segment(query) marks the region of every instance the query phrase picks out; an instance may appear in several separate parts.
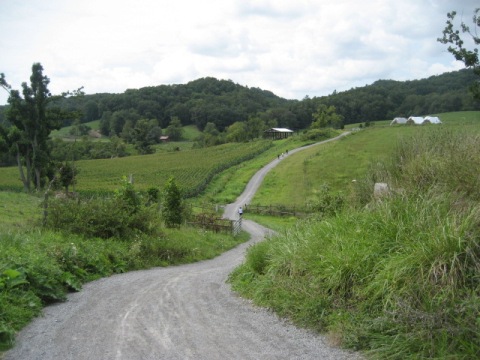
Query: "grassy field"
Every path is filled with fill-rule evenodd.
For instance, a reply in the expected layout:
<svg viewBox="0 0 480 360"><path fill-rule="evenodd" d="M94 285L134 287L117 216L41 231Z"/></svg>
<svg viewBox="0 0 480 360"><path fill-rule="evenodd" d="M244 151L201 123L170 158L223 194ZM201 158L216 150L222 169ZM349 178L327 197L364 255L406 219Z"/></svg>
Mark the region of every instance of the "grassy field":
<svg viewBox="0 0 480 360"><path fill-rule="evenodd" d="M366 352L367 358L380 359L475 359L480 357L480 326L478 315L480 311L480 250L479 240L480 218L480 177L480 125L478 113L445 114L443 126L401 127L372 127L331 146L319 163L328 162L330 157L338 156L336 166L351 168L355 161L363 171L348 204L337 202L338 208L330 214L319 211L314 216L283 229L277 220L256 216L257 221L267 224L272 223L279 231L278 235L251 247L243 264L230 277L234 290L302 326L324 333L333 344ZM370 154L378 166L362 165L361 160L342 162L346 155L342 149L358 149L357 142L367 151L376 150ZM379 199L373 196L373 182L376 178L385 180L399 190ZM385 142L385 135L403 133L398 142ZM297 178L294 188L299 191L306 186ZM280 169L276 176L281 179L289 170ZM270 187L273 195L275 186L283 183L279 179ZM384 143L383 154L376 153ZM285 161L280 166L295 166ZM292 158L309 155L297 153Z"/></svg>
<svg viewBox="0 0 480 360"><path fill-rule="evenodd" d="M397 125L393 126L381 126L375 125L353 133L339 141L308 149L286 158L268 174L254 198L251 204L272 205L282 204L280 205L301 207L314 198L325 183L332 191L347 193L351 190L352 180L357 180L362 178L373 163L383 161L391 155L397 145L402 139L410 137L420 131L434 129L438 125L416 126ZM456 113L437 114L444 122L440 126L444 129L452 129L461 128L473 132L480 132L480 112L460 112Z"/></svg>

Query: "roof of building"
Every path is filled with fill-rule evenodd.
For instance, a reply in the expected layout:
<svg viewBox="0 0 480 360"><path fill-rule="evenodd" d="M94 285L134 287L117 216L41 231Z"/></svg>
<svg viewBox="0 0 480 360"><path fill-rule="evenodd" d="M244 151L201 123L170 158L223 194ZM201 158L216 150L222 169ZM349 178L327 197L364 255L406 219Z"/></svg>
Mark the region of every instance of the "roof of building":
<svg viewBox="0 0 480 360"><path fill-rule="evenodd" d="M265 132L278 132L291 133L294 131L286 128L272 128L270 129L265 130Z"/></svg>
<svg viewBox="0 0 480 360"><path fill-rule="evenodd" d="M393 119L390 124L392 125L393 124L406 124L407 120L406 118L402 117L397 117Z"/></svg>

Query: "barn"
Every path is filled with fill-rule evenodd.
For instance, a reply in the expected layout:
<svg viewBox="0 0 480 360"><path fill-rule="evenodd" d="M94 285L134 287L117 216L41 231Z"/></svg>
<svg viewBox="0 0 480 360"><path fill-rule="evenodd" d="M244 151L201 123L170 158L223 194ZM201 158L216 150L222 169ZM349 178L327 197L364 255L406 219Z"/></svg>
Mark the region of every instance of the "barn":
<svg viewBox="0 0 480 360"><path fill-rule="evenodd" d="M265 137L269 137L273 140L289 138L288 137L293 134L293 130L292 130L285 128L272 128L264 131Z"/></svg>

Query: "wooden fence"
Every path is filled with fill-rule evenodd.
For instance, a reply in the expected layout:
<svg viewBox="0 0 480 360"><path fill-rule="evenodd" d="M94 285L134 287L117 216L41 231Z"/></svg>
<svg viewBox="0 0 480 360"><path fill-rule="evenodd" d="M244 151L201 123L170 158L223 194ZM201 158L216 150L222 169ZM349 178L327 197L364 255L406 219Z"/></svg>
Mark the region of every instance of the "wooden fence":
<svg viewBox="0 0 480 360"><path fill-rule="evenodd" d="M221 232L230 233L235 236L239 234L241 230L242 221L241 219L233 220L222 218L217 217L210 214L203 213L195 215L192 221L187 222L187 224L193 226L202 228L216 232Z"/></svg>
<svg viewBox="0 0 480 360"><path fill-rule="evenodd" d="M305 209L301 209L294 206L292 207L281 206L271 205L266 206L262 205L249 205L245 204L244 208L243 206L244 213L253 213L265 215L265 214L275 216L290 216L303 217L307 215Z"/></svg>

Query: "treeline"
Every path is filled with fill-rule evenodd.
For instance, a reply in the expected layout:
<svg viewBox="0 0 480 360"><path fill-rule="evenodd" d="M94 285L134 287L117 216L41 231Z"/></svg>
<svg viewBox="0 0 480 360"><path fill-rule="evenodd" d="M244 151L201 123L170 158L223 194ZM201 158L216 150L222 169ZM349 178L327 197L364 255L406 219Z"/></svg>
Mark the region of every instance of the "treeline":
<svg viewBox="0 0 480 360"><path fill-rule="evenodd" d="M202 132L208 123L214 124L218 131L223 132L234 123L257 119L269 126L287 127L296 130L308 128L314 120L312 116L318 109L320 105L333 106L346 124L390 119L399 116L423 115L453 111L480 110L480 104L473 99L469 89L477 80L472 70L461 70L419 80L407 81L380 80L370 85L341 92L334 91L331 95L311 98L307 96L301 100L288 100L275 95L270 91L242 86L230 80L220 80L210 77L198 79L182 85L164 85L128 90L121 94L96 94L61 99L59 105L70 112L80 114L80 123L99 120L102 135L122 137L142 119L153 122L162 129L166 129L174 118L179 120L182 125L196 125ZM63 126L73 125L76 119L63 119ZM0 123L5 117L0 110Z"/></svg>

